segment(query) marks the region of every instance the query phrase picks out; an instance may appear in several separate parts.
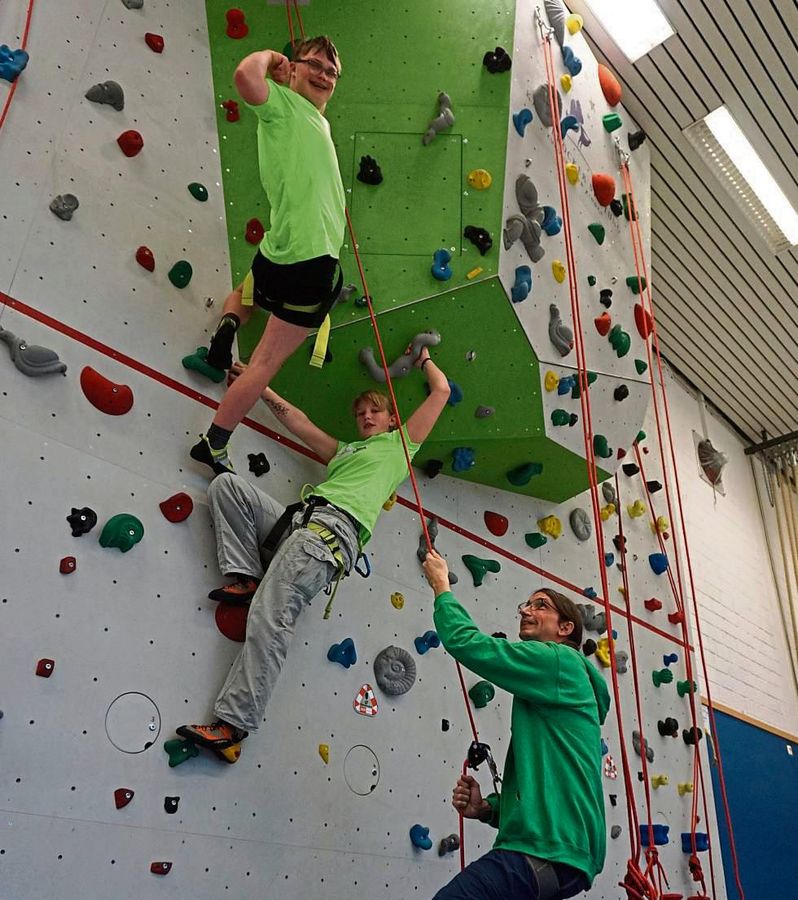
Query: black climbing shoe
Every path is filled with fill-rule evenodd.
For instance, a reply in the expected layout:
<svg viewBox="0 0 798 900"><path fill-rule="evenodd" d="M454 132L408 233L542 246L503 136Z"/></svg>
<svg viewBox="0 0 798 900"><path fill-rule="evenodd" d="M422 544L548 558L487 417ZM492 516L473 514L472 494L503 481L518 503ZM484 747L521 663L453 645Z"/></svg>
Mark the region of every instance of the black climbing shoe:
<svg viewBox="0 0 798 900"><path fill-rule="evenodd" d="M216 475L227 473L235 473L234 467L228 455L227 446L219 450L212 449L205 435L200 435L200 441L191 448L190 453L191 458L212 468Z"/></svg>

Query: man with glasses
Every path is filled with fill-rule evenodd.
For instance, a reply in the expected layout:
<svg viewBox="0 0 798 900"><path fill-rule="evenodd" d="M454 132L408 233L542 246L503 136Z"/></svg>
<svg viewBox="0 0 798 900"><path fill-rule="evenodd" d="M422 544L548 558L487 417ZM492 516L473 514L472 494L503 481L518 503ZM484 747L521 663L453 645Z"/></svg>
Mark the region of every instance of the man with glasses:
<svg viewBox="0 0 798 900"><path fill-rule="evenodd" d="M270 204L270 222L246 279L225 300L223 314L205 356L191 366L220 381L232 364L232 345L239 326L249 319L253 302L270 313L263 335L252 354L248 368L228 389L209 428L191 450L191 457L211 467L216 474L234 471L227 449L231 434L291 354L299 347L311 330L321 327L339 292L342 281L338 261L345 230L345 197L330 128L324 113L342 71L337 49L328 37L322 36L303 41L294 50L292 62L274 49L251 53L237 67L234 78L238 93L258 118L257 136L260 179Z"/></svg>
<svg viewBox="0 0 798 900"><path fill-rule="evenodd" d="M436 900L560 900L589 889L596 875L602 870L606 849L606 829L601 781L601 727L609 708L609 693L603 677L581 653L582 621L575 603L550 588L537 589L518 609L521 618L518 642L484 635L449 590L447 563L433 550L424 561L424 573L435 595L434 623L445 649L466 668L513 695L510 742L507 751L502 791L483 798L477 781L469 775L459 777L453 792L453 805L463 817L477 819L499 829L493 849L467 867L435 896Z"/></svg>

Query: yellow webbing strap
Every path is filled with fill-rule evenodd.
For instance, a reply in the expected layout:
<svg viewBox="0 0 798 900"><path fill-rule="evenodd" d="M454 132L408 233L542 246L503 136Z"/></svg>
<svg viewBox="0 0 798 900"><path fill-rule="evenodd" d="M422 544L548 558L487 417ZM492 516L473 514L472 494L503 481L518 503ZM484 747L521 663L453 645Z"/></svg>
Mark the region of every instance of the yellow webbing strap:
<svg viewBox="0 0 798 900"><path fill-rule="evenodd" d="M327 315L318 331L309 365L316 368L321 368L325 360L328 346L331 324L329 315Z"/></svg>
<svg viewBox="0 0 798 900"><path fill-rule="evenodd" d="M242 286L242 293L241 302L242 306L252 306L254 302L254 279L251 270L250 270L245 277Z"/></svg>
<svg viewBox="0 0 798 900"><path fill-rule="evenodd" d="M337 572L332 593L324 611L323 618L329 619L335 595L345 570L344 558L337 539L336 535L324 526L311 520L306 527L311 530L319 536L329 548L337 564Z"/></svg>

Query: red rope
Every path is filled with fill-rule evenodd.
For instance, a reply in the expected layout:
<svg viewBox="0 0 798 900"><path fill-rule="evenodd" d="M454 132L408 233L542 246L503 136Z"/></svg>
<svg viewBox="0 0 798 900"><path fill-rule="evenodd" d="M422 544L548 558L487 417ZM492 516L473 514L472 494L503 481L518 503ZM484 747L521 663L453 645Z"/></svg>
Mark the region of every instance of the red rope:
<svg viewBox="0 0 798 900"><path fill-rule="evenodd" d="M8 95L6 97L0 116L0 128L2 128L8 113L20 79L18 77L11 85ZM29 1L20 49L26 49L31 23L34 0Z"/></svg>
<svg viewBox="0 0 798 900"><path fill-rule="evenodd" d="M289 36L292 52L293 55L294 43L294 34L293 21L291 13L290 4L290 0L285 0L285 6L288 22Z"/></svg>

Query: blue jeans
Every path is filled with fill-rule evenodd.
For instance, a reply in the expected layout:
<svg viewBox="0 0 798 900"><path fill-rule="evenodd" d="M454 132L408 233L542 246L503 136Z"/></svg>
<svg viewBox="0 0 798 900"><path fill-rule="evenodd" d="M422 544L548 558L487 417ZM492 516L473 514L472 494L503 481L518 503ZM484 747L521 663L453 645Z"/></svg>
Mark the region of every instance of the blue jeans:
<svg viewBox="0 0 798 900"><path fill-rule="evenodd" d="M519 852L506 850L492 850L472 863L436 894L433 900L538 900L539 894L537 880L525 855ZM561 888L556 900L564 900L589 889L590 883L585 873L565 864L553 863Z"/></svg>

